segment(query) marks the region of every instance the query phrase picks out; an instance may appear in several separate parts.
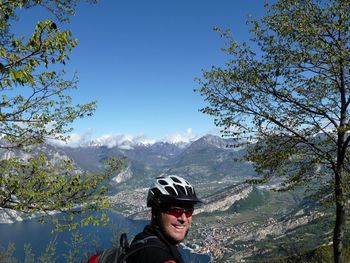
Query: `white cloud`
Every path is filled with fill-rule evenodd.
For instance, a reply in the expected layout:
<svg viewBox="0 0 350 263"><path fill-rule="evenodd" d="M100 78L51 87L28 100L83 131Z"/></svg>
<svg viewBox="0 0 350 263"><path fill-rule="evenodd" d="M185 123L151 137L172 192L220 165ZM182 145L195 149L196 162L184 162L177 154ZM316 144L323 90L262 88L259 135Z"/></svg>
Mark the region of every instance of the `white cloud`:
<svg viewBox="0 0 350 263"><path fill-rule="evenodd" d="M101 145L103 145L109 147L113 147L119 145L127 145L131 143L132 141L132 137L127 135L109 134L107 134L93 140L92 139L92 144Z"/></svg>
<svg viewBox="0 0 350 263"><path fill-rule="evenodd" d="M79 146L88 144L91 140L92 133L92 129L87 129L83 134L71 133L66 141L62 141L54 139L50 139L49 142L57 145L62 146L79 147Z"/></svg>
<svg viewBox="0 0 350 263"><path fill-rule="evenodd" d="M159 140L154 139L147 136L142 133L134 136L133 135L117 134L108 134L98 137L93 138L93 133L92 129L88 129L83 134L71 133L67 142L57 141L51 141L52 143L64 146L76 147L83 146L102 146L113 147L117 146L123 149L132 149L136 145L142 144L147 145L153 144L160 141L164 142L173 143L188 143L195 140L201 137L193 133L192 128L188 128L185 132L181 133L176 133L168 135L163 138Z"/></svg>
<svg viewBox="0 0 350 263"><path fill-rule="evenodd" d="M155 143L157 141L142 134L136 136L120 134L107 134L93 139L91 128L85 132L81 134L74 133L70 134L68 139L66 142L55 140L50 140L51 143L62 146L78 147L81 146L102 146L112 147L117 146L123 149L132 149L134 145L138 144L142 144L146 145Z"/></svg>
<svg viewBox="0 0 350 263"><path fill-rule="evenodd" d="M169 135L162 139L162 141L168 142L171 143L179 143L183 142L187 143L192 141L200 137L194 134L193 135L192 128L188 128L185 133L177 133Z"/></svg>
<svg viewBox="0 0 350 263"><path fill-rule="evenodd" d="M155 140L151 139L146 136L141 134L141 135L134 136L128 135L114 134L110 134L108 135L104 135L100 137L93 140L92 141L93 144L102 145L109 147L119 146L120 148L127 149L131 149L133 145L138 144L143 144L147 145L148 144L152 144L156 142Z"/></svg>

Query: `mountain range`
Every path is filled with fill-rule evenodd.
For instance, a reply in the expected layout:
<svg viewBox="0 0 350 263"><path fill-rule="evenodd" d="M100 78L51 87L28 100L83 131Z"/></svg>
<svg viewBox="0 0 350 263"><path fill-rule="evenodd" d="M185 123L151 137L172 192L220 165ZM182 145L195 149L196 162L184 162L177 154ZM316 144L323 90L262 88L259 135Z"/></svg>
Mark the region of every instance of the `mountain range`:
<svg viewBox="0 0 350 263"><path fill-rule="evenodd" d="M189 143L179 143L157 142L153 144L125 144L112 147L102 146L66 147L52 146L56 148L57 152L63 153L73 160L79 168L93 172L98 172L103 166L103 161L112 156L122 157L126 157L126 163L127 171L125 178L121 178L118 182L132 180L128 183L135 183L138 185L143 185L156 176L163 173L172 174L177 174L186 177L192 182L207 182L215 180L219 181L226 178L235 179L242 181L242 176L246 179L256 175L251 165L242 159L246 152L245 149L237 149L228 146L233 144L232 140L211 135L207 135Z"/></svg>
<svg viewBox="0 0 350 263"><path fill-rule="evenodd" d="M207 135L188 143L178 143L158 142L151 144L147 144L127 142L111 147L100 145L89 145L78 147L61 146L49 144L42 145L35 148L34 153L45 153L53 161L67 158L71 158L78 169L93 172L100 172L104 169L103 161L113 156L126 158L126 168L112 179L110 183L113 208L133 218L149 218L149 210L144 206L148 187L153 183L155 177L161 174L176 174L184 177L194 184L198 195L204 200L204 205L196 210L193 230L187 239L189 243L197 252L210 253L216 262L239 262L244 259L288 255L298 244L298 249L308 249L328 243L330 234L329 227L322 224L326 214L320 211L318 203L307 198L302 188L284 193L274 193L268 190L272 183L263 187L257 187L246 184L246 180L257 176L251 163L245 161L246 148L237 148L231 147L234 141L211 135ZM24 158L28 157L30 153L0 151L1 159L14 155ZM280 252L281 241L286 250ZM306 235L299 235L302 231Z"/></svg>
<svg viewBox="0 0 350 263"><path fill-rule="evenodd" d="M159 142L151 144L125 144L112 147L101 146L69 147L62 147L58 149L74 160L77 165L84 169L96 172L103 167L102 161L112 156L126 157L126 169L112 180L113 200L114 208L133 218L148 219L149 213L144 203L148 187L152 184L155 177L161 174L176 174L184 177L194 184L197 192L204 201L204 205L196 210L197 222L193 224L192 234L188 238L189 244L199 252L209 252L216 262L239 262L246 259L263 257L286 256L296 247L295 240L298 240L298 250L310 249L328 243L331 231L322 222L327 221L329 226L330 213L321 212L318 202L308 199L302 188L284 193L272 193L268 190L276 181L262 187L256 187L243 183L247 180L257 176L251 163L245 161L246 148L234 148L232 140L211 135L207 135L189 143L173 143ZM281 241L286 248L284 252L280 251ZM300 236L300 232L304 232L305 236Z"/></svg>

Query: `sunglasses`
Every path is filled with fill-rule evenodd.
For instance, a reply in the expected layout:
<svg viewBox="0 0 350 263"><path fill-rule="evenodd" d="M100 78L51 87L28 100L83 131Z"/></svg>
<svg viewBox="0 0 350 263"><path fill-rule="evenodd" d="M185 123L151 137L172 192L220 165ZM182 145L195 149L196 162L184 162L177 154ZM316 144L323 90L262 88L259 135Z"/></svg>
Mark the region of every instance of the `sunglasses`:
<svg viewBox="0 0 350 263"><path fill-rule="evenodd" d="M185 214L187 218L191 217L193 214L194 209L186 209L175 207L174 208L170 208L164 211L165 213L173 216L177 218L182 216L182 214Z"/></svg>

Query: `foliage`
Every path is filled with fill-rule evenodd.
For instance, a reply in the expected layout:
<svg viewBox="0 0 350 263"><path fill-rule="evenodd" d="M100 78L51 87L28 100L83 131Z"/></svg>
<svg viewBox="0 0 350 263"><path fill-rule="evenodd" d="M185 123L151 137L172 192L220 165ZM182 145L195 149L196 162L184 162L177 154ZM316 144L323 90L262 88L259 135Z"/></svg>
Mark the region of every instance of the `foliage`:
<svg viewBox="0 0 350 263"><path fill-rule="evenodd" d="M13 257L14 250L15 252L15 247L13 243L9 243L7 248L2 248L1 246L0 255L0 262L9 263L15 263L19 262Z"/></svg>
<svg viewBox="0 0 350 263"><path fill-rule="evenodd" d="M75 228L79 224L98 223L92 215L94 211L108 207L109 203L106 198L107 190L107 180L122 168L122 160L112 159L106 162L106 171L97 175L85 173L76 169L70 160L55 160L37 153L37 147L47 142L47 139L66 140L71 129L70 125L76 119L91 115L97 106L95 102L74 105L68 92L77 87L77 75L68 76L63 69L77 41L68 30L60 30L60 26L69 21L70 16L74 14L76 6L79 0L20 0L2 0L0 6L0 149L10 157L0 161L0 208L5 208L31 214L42 212L64 212L68 217L59 217L61 221L56 223L68 224L69 228ZM18 9L31 9L34 8L43 8L53 15L54 19L37 22L33 32L23 36L16 36L12 30L18 18L17 13ZM81 221L73 220L75 216L81 216ZM100 219L106 220L105 214ZM18 156L31 156L21 158Z"/></svg>
<svg viewBox="0 0 350 263"><path fill-rule="evenodd" d="M68 1L62 4L58 1L1 1L0 6L0 54L0 131L3 139L0 144L0 148L9 148L36 144L41 143L47 138L65 139L64 134L72 130L66 127L77 118L91 115L95 108L95 102L73 106L71 97L66 94L68 90L76 88L78 78L74 75L68 80L64 78L65 72L59 69L59 64L64 65L69 58L69 54L77 44L77 40L72 35L69 30L60 31L56 22L48 20L38 22L31 36L16 36L10 32L10 26L15 16L16 8L30 8L38 4L46 6L60 19L66 20L73 11L75 1ZM50 70L55 63L55 70Z"/></svg>
<svg viewBox="0 0 350 263"><path fill-rule="evenodd" d="M25 254L24 262L27 263L31 263L40 262L44 263L51 262L56 262L56 246L57 244L55 240L51 240L48 244L45 249L45 250L41 255L36 258L32 251L32 249L31 245L27 244L26 244L24 248ZM9 243L7 248L4 248L0 247L0 261L4 263L17 263L21 262L21 261L13 256L13 255L15 251L15 247L13 243Z"/></svg>
<svg viewBox="0 0 350 263"><path fill-rule="evenodd" d="M343 132L347 131L347 126L339 127L340 116L336 110L340 108L339 91L339 75L337 63L345 54L348 49L342 50L337 44L337 34L347 29L347 22L338 29L337 21L330 21L332 13L336 11L335 7L327 12L319 10L313 1L283 1L271 7L272 14L262 20L262 24L252 20L254 40L262 48L258 56L246 43L240 45L230 37L229 32L221 32L229 41L225 50L231 56L226 68L213 67L211 71L205 71L203 80L198 80L202 86L198 90L209 104L202 112L216 116L215 124L223 128L224 135L245 138L247 143L256 143L250 150L249 159L253 161L256 169L267 177L289 175L286 186L292 186L308 181L315 175L325 176L326 171L319 169L320 165L327 164L332 167L336 150L336 133L340 128ZM328 35L321 30L329 30ZM344 44L348 40L344 37Z"/></svg>
<svg viewBox="0 0 350 263"><path fill-rule="evenodd" d="M0 161L0 171L2 175L0 178L0 183L7 187L0 190L1 197L0 204L2 208L12 209L32 214L42 212L59 211L68 214L68 217L50 218L56 220L57 226L68 224L69 227L74 229L79 225L85 225L90 223L97 224L97 218L91 216L93 212L110 206L106 196L108 189L107 185L108 179L116 173L122 166L122 160L113 158L106 161L107 170L103 173L96 175L97 174L82 173L75 168L70 160L65 160L55 163L48 161L44 155L39 156L25 161L14 158ZM73 220L75 216L81 216L81 220ZM105 214L102 214L103 221L106 221ZM44 213L43 218L44 220L46 213Z"/></svg>
<svg viewBox="0 0 350 263"><path fill-rule="evenodd" d="M272 259L270 260L261 260L255 262L266 263L325 263L332 262L333 259L332 254L332 250L331 246L322 246L312 250L311 250L301 255L294 255L289 257ZM350 255L350 250L348 246L347 245L344 249L344 258L349 261Z"/></svg>
<svg viewBox="0 0 350 263"><path fill-rule="evenodd" d="M35 263L35 255L32 250L32 248L30 244L26 244L24 245L25 259L25 263Z"/></svg>
<svg viewBox="0 0 350 263"><path fill-rule="evenodd" d="M54 235L48 242L42 252L35 251L31 244L24 244L24 260L21 262L20 253L16 255L15 251L15 247L13 243L9 243L7 247L0 246L0 262L7 263L15 263L19 262L32 263L41 262L45 263L50 262L65 262L69 263L80 262L86 262L88 258L95 254L99 253L105 249L98 240L98 236L92 233L88 234L84 233L83 228L69 232L69 239L66 241L59 240L59 234ZM113 224L108 226L109 229L114 232L111 238L111 242L110 246L114 246L119 243L120 234L124 231Z"/></svg>
<svg viewBox="0 0 350 263"><path fill-rule="evenodd" d="M68 253L63 255L66 260L66 262L76 262L78 261L83 262L82 252L83 248L87 245L88 242L84 238L79 232L74 232L73 234L72 232L71 240L69 243L67 242L64 243L69 247L69 249Z"/></svg>
<svg viewBox="0 0 350 263"><path fill-rule="evenodd" d="M350 1L336 0L289 0L279 1L269 6L268 14L259 21L251 20L252 41L257 44L258 51L254 51L247 43L240 44L233 40L228 32L218 31L229 40L224 50L231 56L225 67L214 67L209 71L205 71L199 82L201 86L198 90L209 105L200 111L215 116L215 124L222 127L224 136L232 136L240 143L247 142L251 145L246 159L253 162L255 169L264 178L255 182L265 182L272 177L277 176L285 179L279 190L287 190L299 185L310 184L327 185L326 191L322 189L324 196L332 197L336 207L336 218L334 236L335 261L340 263L343 234L343 228L345 224L345 204L349 196L349 161L348 150L350 139L349 131L350 127L349 109L350 99L349 81L350 57Z"/></svg>

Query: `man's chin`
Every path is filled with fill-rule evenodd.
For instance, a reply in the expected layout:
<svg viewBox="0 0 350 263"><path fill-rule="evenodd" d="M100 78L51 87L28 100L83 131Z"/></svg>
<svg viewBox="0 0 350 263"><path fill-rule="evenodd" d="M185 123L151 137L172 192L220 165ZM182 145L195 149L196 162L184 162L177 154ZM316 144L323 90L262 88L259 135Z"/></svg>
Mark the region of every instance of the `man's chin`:
<svg viewBox="0 0 350 263"><path fill-rule="evenodd" d="M186 237L188 233L189 229L186 229L185 233L178 232L178 233L174 231L174 233L167 233L167 237L171 240L171 243L173 243L177 244L183 241Z"/></svg>

